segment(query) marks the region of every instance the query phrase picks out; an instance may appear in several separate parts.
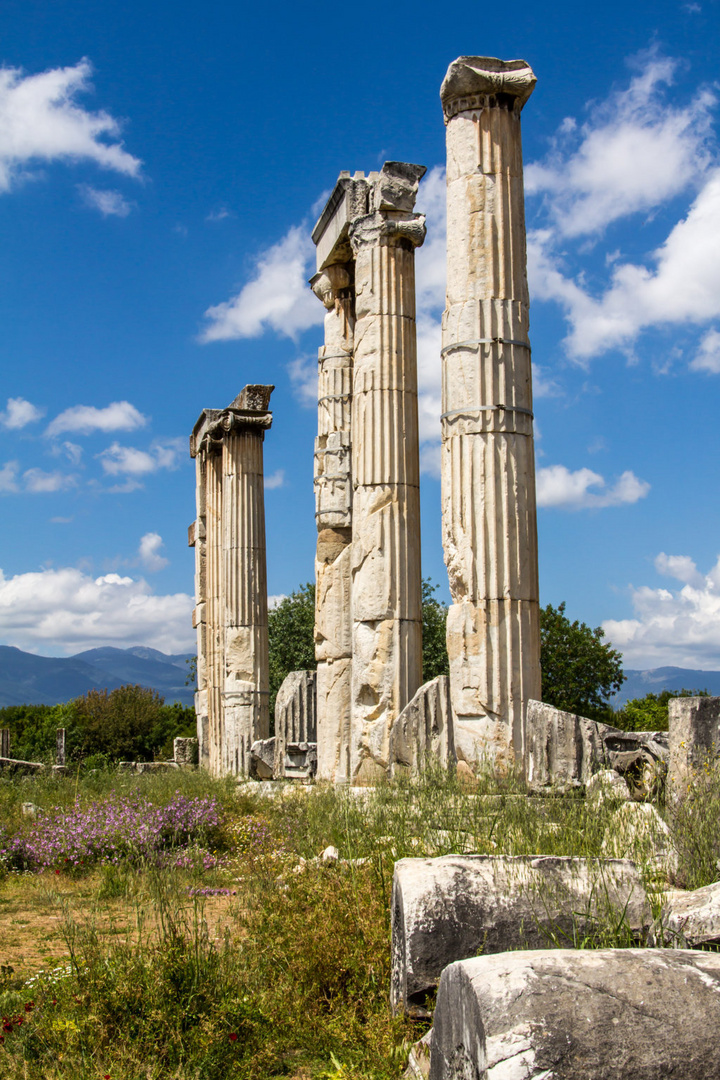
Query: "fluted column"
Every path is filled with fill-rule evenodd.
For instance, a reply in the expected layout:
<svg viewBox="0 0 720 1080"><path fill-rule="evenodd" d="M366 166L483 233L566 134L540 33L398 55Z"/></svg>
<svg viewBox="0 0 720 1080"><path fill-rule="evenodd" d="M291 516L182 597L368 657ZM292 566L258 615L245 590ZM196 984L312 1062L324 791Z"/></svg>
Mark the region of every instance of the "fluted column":
<svg viewBox="0 0 720 1080"><path fill-rule="evenodd" d="M389 736L391 724L422 682L422 649L420 532L414 253L425 237L424 217L411 213L423 167L388 162L380 175L370 176L369 213L352 221L349 232L355 259L355 317L352 418L353 535L352 552L352 599L353 645L351 770L353 781L363 783L384 775L389 763Z"/></svg>
<svg viewBox="0 0 720 1080"><path fill-rule="evenodd" d="M442 477L443 541L452 597L447 630L452 704L456 719L456 744L459 755L474 766L483 758L505 766L522 761L524 717L528 699L540 697L538 576L534 454L520 114L535 85L535 75L525 62L463 56L451 64L441 89L447 136L447 299L443 322L442 373Z"/></svg>
<svg viewBox="0 0 720 1080"><path fill-rule="evenodd" d="M203 748L203 761L214 775L247 774L251 743L269 734L267 602L263 475L263 432L272 425L268 405L272 387L248 385L226 410L204 410L191 436L191 454L201 461L197 480L204 485L205 530L204 658L203 697L207 708L207 749Z"/></svg>
<svg viewBox="0 0 720 1080"><path fill-rule="evenodd" d="M351 599L352 484L350 460L354 309L351 264L331 264L312 279L313 290L326 307L324 344L318 355L318 434L315 445L315 486L317 531L315 634L317 713L317 778L344 783L350 780L352 644Z"/></svg>

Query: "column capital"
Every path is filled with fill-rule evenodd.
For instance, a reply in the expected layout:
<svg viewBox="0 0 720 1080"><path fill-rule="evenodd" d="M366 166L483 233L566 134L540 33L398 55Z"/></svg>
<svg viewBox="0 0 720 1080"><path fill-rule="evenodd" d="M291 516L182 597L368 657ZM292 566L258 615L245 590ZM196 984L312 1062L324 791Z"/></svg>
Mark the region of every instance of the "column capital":
<svg viewBox="0 0 720 1080"><path fill-rule="evenodd" d="M402 217L389 216L381 210L354 221L350 229L350 239L355 255L362 248L376 246L417 247L422 245L426 235L425 216L421 214L406 215Z"/></svg>
<svg viewBox="0 0 720 1080"><path fill-rule="evenodd" d="M274 389L274 385L250 384L245 387L229 406L222 410L212 409L204 409L194 427L190 439L190 455L194 458L202 451L213 453L220 450L226 435L239 430L251 431L262 437L265 430L270 429L272 422L272 414L268 408L271 394Z"/></svg>
<svg viewBox="0 0 720 1080"><path fill-rule="evenodd" d="M343 264L331 264L320 271L311 278L309 283L315 295L323 304L328 311L332 310L340 296L341 291L349 287L351 280L349 272Z"/></svg>
<svg viewBox="0 0 720 1080"><path fill-rule="evenodd" d="M530 96L537 80L530 66L523 60L505 61L491 57L463 56L455 60L449 67L441 87L440 94L446 123L459 113L480 108L501 108L519 113Z"/></svg>

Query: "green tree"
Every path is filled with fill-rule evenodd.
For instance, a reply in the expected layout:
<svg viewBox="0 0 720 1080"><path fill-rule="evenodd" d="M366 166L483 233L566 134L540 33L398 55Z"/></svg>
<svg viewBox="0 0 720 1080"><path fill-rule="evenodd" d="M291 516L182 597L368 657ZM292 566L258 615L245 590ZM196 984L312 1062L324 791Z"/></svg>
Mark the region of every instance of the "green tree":
<svg viewBox="0 0 720 1080"><path fill-rule="evenodd" d="M607 643L603 642L604 632L600 626L592 630L587 624L569 620L565 614L565 602L555 608L550 604L540 610L542 689L542 700L560 709L611 723L614 715L607 699L620 688L625 678L622 669L622 656Z"/></svg>
<svg viewBox="0 0 720 1080"><path fill-rule="evenodd" d="M271 730L274 730L274 708L278 691L287 674L293 671L316 670L314 634L315 606L315 584L308 582L282 600L277 606L268 612L270 714Z"/></svg>
<svg viewBox="0 0 720 1080"><path fill-rule="evenodd" d="M447 606L433 596L439 587L433 584L430 578L423 578L422 585L423 678L424 682L428 682L440 675L449 674L449 665L446 640Z"/></svg>
<svg viewBox="0 0 720 1080"><path fill-rule="evenodd" d="M616 712L612 722L618 728L628 731L667 731L669 724L669 701L675 698L698 696L709 696L708 690L694 690L682 689L678 691L665 690L658 693L650 692L641 698L630 699Z"/></svg>

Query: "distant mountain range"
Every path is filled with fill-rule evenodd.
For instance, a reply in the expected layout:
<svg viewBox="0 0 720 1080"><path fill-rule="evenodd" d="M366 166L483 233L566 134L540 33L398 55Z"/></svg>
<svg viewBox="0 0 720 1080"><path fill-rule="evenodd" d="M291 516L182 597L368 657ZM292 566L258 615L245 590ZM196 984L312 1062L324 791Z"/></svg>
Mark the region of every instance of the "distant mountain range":
<svg viewBox="0 0 720 1080"><path fill-rule="evenodd" d="M124 649L110 647L96 648L65 658L45 657L27 653L13 647L0 646L0 706L23 704L56 704L76 698L91 689L112 689L127 684L137 684L151 688L161 694L168 704L177 701L187 705L193 705L193 689L184 683L189 671L187 663L193 654L167 655L155 649L140 646ZM720 697L720 671L706 671L673 667L644 670L625 669L626 679L621 690L611 701L616 708L632 698L642 697L650 691L658 693L664 690L705 690Z"/></svg>
<svg viewBox="0 0 720 1080"><path fill-rule="evenodd" d="M193 654L167 655L155 649L140 646L124 649L109 647L91 649L69 657L59 658L34 655L9 646L0 646L0 706L24 704L53 704L65 702L82 695L91 689L114 689L125 684L136 684L153 689L163 696L167 704L178 701L185 705L193 704L193 688L184 684L189 671L187 661Z"/></svg>
<svg viewBox="0 0 720 1080"><path fill-rule="evenodd" d="M663 667L649 670L641 670L625 669L626 680L617 695L610 702L616 708L631 699L643 697L649 692L659 693L665 690L678 691L682 689L703 691L707 690L712 696L720 696L720 671L711 671L670 667Z"/></svg>

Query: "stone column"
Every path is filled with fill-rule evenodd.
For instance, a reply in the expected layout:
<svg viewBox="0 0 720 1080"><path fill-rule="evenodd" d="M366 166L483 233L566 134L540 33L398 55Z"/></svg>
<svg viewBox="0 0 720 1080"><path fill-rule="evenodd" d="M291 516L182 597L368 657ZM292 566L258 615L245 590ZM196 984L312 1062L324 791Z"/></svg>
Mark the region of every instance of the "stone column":
<svg viewBox="0 0 720 1080"><path fill-rule="evenodd" d="M447 128L447 299L443 322L442 375L442 475L443 541L453 603L449 613L447 634L457 754L474 767L484 757L503 767L522 760L525 709L530 698L540 699L539 630L536 505L520 114L535 85L535 75L525 62L463 56L451 64L440 91Z"/></svg>
<svg viewBox="0 0 720 1080"><path fill-rule="evenodd" d="M422 166L387 162L379 175L369 177L368 213L352 221L349 232L355 259L355 318L352 417L353 529L352 562L353 671L351 772L354 782L368 782L385 775L389 762L389 740L391 725L422 683L422 640L418 429L414 257L425 236L424 218L413 210L419 180L426 171Z"/></svg>
<svg viewBox="0 0 720 1080"><path fill-rule="evenodd" d="M317 530L315 644L317 664L317 712L318 778L345 783L350 779L350 747L352 652L351 589L352 491L350 454L354 311L351 263L333 263L314 276L311 283L314 291L327 309L325 320L325 342L318 355L318 435L315 445L315 485Z"/></svg>
<svg viewBox="0 0 720 1080"><path fill-rule="evenodd" d="M201 628L202 647L199 651L199 705L207 709L206 737L201 744L201 760L215 776L248 773L251 742L269 735L267 605L263 473L263 438L272 421L268 408L272 386L247 386L226 410L204 410L191 435L191 454L201 461L197 476L204 490L205 523L204 592L198 595L195 622ZM200 527L195 523L196 549ZM198 714L199 733L203 717Z"/></svg>

